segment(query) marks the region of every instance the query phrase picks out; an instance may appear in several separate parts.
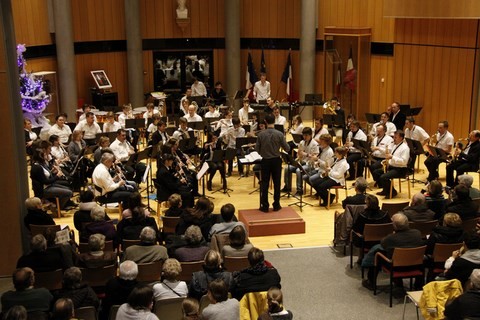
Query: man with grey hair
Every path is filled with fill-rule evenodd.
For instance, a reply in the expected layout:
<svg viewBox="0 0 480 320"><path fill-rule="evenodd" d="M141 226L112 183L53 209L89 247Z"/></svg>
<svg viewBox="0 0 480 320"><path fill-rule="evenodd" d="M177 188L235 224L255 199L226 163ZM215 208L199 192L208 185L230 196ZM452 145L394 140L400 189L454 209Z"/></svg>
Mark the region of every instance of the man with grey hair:
<svg viewBox="0 0 480 320"><path fill-rule="evenodd" d="M368 183L364 177L359 177L355 180L354 185L356 194L355 195L346 197L342 202L342 205L344 209L345 209L347 205L361 205L365 204L366 192L366 191L368 187Z"/></svg>
<svg viewBox="0 0 480 320"><path fill-rule="evenodd" d="M467 290L460 296L458 297L450 303L446 305L444 314L448 320L455 320L472 319L476 319L480 318L480 269L474 269L470 276L470 282L467 286Z"/></svg>
<svg viewBox="0 0 480 320"><path fill-rule="evenodd" d="M33 236L30 243L31 252L20 257L17 262L17 268L21 268L28 267L32 269L36 272L44 272L53 271L59 269L63 269L66 267L63 261L61 251L57 248L51 248L47 249L47 242L44 236L40 234Z"/></svg>
<svg viewBox="0 0 480 320"><path fill-rule="evenodd" d="M78 266L85 268L100 268L106 266L113 265L117 265L117 253L113 251L104 251L105 247L105 236L101 234L92 234L89 238L88 244L89 252L81 253L78 257Z"/></svg>
<svg viewBox="0 0 480 320"><path fill-rule="evenodd" d="M195 261L203 260L206 254L209 249L210 248L202 244L206 242L203 238L200 226L192 225L187 228L184 235L184 238L187 244L186 246L176 249L174 254L178 261L182 262Z"/></svg>
<svg viewBox="0 0 480 320"><path fill-rule="evenodd" d="M167 249L163 246L157 244L157 238L156 231L152 228L147 226L143 228L140 234L140 245L136 245L130 246L125 250L124 260L129 260L133 261L137 263L148 263L162 260L163 262L168 258Z"/></svg>
<svg viewBox="0 0 480 320"><path fill-rule="evenodd" d="M463 174L463 175L458 176L458 180L459 184L462 184L468 187L469 189L469 194L471 199L476 199L480 198L480 190L476 188L472 187L474 179L473 177L467 174Z"/></svg>
<svg viewBox="0 0 480 320"><path fill-rule="evenodd" d="M365 256L362 262L362 267L368 268L368 279L362 281L362 285L368 289L373 291L373 283L376 276L376 269L374 265L374 259L376 252L380 251L384 253L387 257L391 258L395 248L413 248L421 246L425 244L422 238L421 232L418 230L409 228L409 221L406 215L402 213L397 213L392 216L392 218L394 233L389 235L382 239L380 244L373 246ZM416 279L415 286L416 288L420 288L424 285L421 279Z"/></svg>
<svg viewBox="0 0 480 320"><path fill-rule="evenodd" d="M116 247L116 230L111 220L107 221L105 219L105 208L97 205L92 208L90 214L92 222L86 225L85 226L83 231L80 235L80 241L84 243L89 242L90 235L95 234L100 234L104 235L107 241L114 240L114 247Z"/></svg>
<svg viewBox="0 0 480 320"><path fill-rule="evenodd" d="M126 260L120 264L119 269L119 276L113 278L107 281L105 288L105 297L102 301L102 307L101 316L103 313L104 317L99 317L103 319L107 318L112 305L120 305L127 302L127 298L133 289L138 283L136 279L138 274L138 267L136 263L130 260Z"/></svg>
<svg viewBox="0 0 480 320"><path fill-rule="evenodd" d="M479 169L480 151L480 130L474 130L469 133L468 144L462 149L457 146L454 153L455 159L449 163L446 167L446 185L450 187L454 187L458 182L458 176L459 176L467 172L475 172ZM456 170L456 176L454 180L454 173Z"/></svg>
<svg viewBox="0 0 480 320"><path fill-rule="evenodd" d="M430 221L434 220L435 212L429 209L427 205L425 196L421 193L416 193L412 198L410 206L405 207L401 212L406 215L409 221L414 222L423 222Z"/></svg>

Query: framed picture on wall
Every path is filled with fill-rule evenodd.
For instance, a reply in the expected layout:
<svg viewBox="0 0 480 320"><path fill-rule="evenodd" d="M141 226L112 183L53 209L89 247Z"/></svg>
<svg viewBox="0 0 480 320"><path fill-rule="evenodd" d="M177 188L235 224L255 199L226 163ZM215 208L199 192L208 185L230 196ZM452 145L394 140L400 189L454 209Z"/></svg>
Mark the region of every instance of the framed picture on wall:
<svg viewBox="0 0 480 320"><path fill-rule="evenodd" d="M112 88L112 85L106 74L104 70L93 70L95 71L91 71L92 76L95 81L96 85L97 85L98 89L108 89Z"/></svg>

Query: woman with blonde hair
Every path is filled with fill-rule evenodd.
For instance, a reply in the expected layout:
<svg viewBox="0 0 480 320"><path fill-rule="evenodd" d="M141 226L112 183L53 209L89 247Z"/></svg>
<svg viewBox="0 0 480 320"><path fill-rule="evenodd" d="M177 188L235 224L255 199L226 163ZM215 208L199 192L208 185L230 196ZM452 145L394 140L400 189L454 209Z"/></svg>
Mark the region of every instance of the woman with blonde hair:
<svg viewBox="0 0 480 320"><path fill-rule="evenodd" d="M458 214L454 213L448 213L443 216L443 220L442 224L435 227L432 231L427 241L427 245L426 254L432 254L436 243L450 244L455 243L462 243L465 238L466 234L463 228L462 224L462 220Z"/></svg>
<svg viewBox="0 0 480 320"><path fill-rule="evenodd" d="M162 270L162 282L158 283L153 286L154 294L156 300L167 299L172 298L183 297L187 297L188 291L187 284L183 281L176 280L182 271L180 262L176 259L170 258L163 263Z"/></svg>
<svg viewBox="0 0 480 320"><path fill-rule="evenodd" d="M267 295L268 310L264 313L258 317L258 320L289 320L293 319L293 315L291 311L284 309L283 304L283 296L282 292L279 288L273 287L268 290Z"/></svg>

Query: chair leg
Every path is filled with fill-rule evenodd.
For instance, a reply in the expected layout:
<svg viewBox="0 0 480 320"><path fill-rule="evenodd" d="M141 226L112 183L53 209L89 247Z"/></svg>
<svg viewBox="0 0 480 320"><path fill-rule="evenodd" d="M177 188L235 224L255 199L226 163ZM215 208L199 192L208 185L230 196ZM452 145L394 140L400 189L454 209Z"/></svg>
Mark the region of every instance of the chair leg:
<svg viewBox="0 0 480 320"><path fill-rule="evenodd" d="M59 197L54 198L56 199L57 213L57 218L61 218L61 213L60 202Z"/></svg>
<svg viewBox="0 0 480 320"><path fill-rule="evenodd" d="M407 298L409 297L407 293L404 298L403 312L402 319L403 320L405 319L405 314L406 306Z"/></svg>
<svg viewBox="0 0 480 320"><path fill-rule="evenodd" d="M402 191L402 187L401 178L398 179L399 185L399 193L403 192Z"/></svg>
<svg viewBox="0 0 480 320"><path fill-rule="evenodd" d="M389 305L391 309L393 302L393 272L394 271L390 272L390 290Z"/></svg>
<svg viewBox="0 0 480 320"><path fill-rule="evenodd" d="M392 198L394 183L394 179L391 179L390 188L389 195L390 193L390 199Z"/></svg>
<svg viewBox="0 0 480 320"><path fill-rule="evenodd" d="M353 269L353 246L354 248L352 241L350 244L350 268Z"/></svg>
<svg viewBox="0 0 480 320"><path fill-rule="evenodd" d="M331 197L330 193L330 189L327 189L328 194L327 195L327 210L331 209L330 208L330 195Z"/></svg>
<svg viewBox="0 0 480 320"><path fill-rule="evenodd" d="M410 183L410 179L407 175L408 194L408 197L410 200L411 196L411 192Z"/></svg>
<svg viewBox="0 0 480 320"><path fill-rule="evenodd" d="M338 188L335 188L335 196L336 194L335 202L338 203L339 193L338 192Z"/></svg>

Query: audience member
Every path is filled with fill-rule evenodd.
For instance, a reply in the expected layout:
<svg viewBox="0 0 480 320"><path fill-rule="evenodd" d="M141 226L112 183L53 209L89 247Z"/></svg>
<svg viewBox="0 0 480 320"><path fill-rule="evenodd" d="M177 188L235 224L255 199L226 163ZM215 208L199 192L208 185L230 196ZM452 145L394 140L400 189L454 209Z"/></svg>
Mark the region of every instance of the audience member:
<svg viewBox="0 0 480 320"><path fill-rule="evenodd" d="M177 259L182 262L194 261L198 261L203 260L206 253L209 249L205 244L201 231L199 227L195 225L191 225L186 229L184 237L187 245L176 249L174 254Z"/></svg>
<svg viewBox="0 0 480 320"><path fill-rule="evenodd" d="M246 232L243 226L238 225L232 229L232 230L229 234L229 238L230 244L226 245L222 247L222 257L228 256L233 257L247 257L248 253L254 246L250 243L246 243L247 235L246 237Z"/></svg>
<svg viewBox="0 0 480 320"><path fill-rule="evenodd" d="M357 219L353 222L352 230L362 235L364 231L365 224L380 224L387 223L391 222L390 215L389 217L388 213L380 209L379 204L378 198L376 196L368 194L365 199L366 207L364 211L358 215ZM355 245L359 247L362 246L362 239L357 237L353 233L353 241Z"/></svg>
<svg viewBox="0 0 480 320"><path fill-rule="evenodd" d="M160 283L156 283L153 287L155 299L157 300L173 298L182 297L186 297L188 293L188 288L186 282L177 280L182 270L181 263L177 260L172 258L168 258L164 263L162 267L162 280Z"/></svg>
<svg viewBox="0 0 480 320"><path fill-rule="evenodd" d="M20 305L15 305L6 312L2 318L2 319L7 320L26 320L28 319L28 315L27 311L24 306Z"/></svg>
<svg viewBox="0 0 480 320"><path fill-rule="evenodd" d="M451 320L476 319L480 318L480 269L474 269L471 273L470 278L470 282L466 290L463 294L452 301L446 304L444 315L446 316L446 319Z"/></svg>
<svg viewBox="0 0 480 320"><path fill-rule="evenodd" d="M80 236L80 242L88 242L90 235L99 233L104 235L107 241L113 240L115 243L116 239L116 231L112 221L111 220L107 221L105 219L105 208L97 205L92 208L90 214L92 221L84 226L83 231ZM115 248L117 246L114 244Z"/></svg>
<svg viewBox="0 0 480 320"><path fill-rule="evenodd" d="M44 236L40 234L33 236L30 243L31 252L20 257L17 262L17 268L28 267L32 269L36 272L44 272L53 271L59 269L63 269L65 266L62 260L62 256L60 251L55 249L47 249L47 242Z"/></svg>
<svg viewBox="0 0 480 320"><path fill-rule="evenodd" d="M209 232L212 226L214 217L210 214L213 212L214 206L212 202L208 198L200 197L197 201L194 207L186 210L185 213L180 216L180 220L176 228L176 234L179 235L184 234L188 227L194 225L199 227L204 238L208 240Z"/></svg>
<svg viewBox="0 0 480 320"><path fill-rule="evenodd" d="M52 316L52 320L67 320L74 319L74 305L72 300L68 298L59 298L55 303L53 310Z"/></svg>
<svg viewBox="0 0 480 320"><path fill-rule="evenodd" d="M458 184L454 189L452 193L452 201L447 207L446 211L449 212L457 213L461 218L464 221L475 218L478 213L478 205L471 199L469 195L469 191L468 187L462 184Z"/></svg>
<svg viewBox="0 0 480 320"><path fill-rule="evenodd" d="M191 298L187 298L183 300L182 305L183 320L198 320L200 319L199 312L200 308L198 300Z"/></svg>
<svg viewBox="0 0 480 320"><path fill-rule="evenodd" d="M144 227L150 227L154 230L156 235L156 239L159 239L160 235L156 221L154 217L145 216L144 212L138 208L133 210L131 218L122 219L117 226L117 236L119 244L123 240L138 240L142 231Z"/></svg>
<svg viewBox="0 0 480 320"><path fill-rule="evenodd" d="M446 212L446 208L448 200L444 198L443 191L443 187L440 181L434 180L428 184L427 189L425 194L426 202L428 208L435 212L434 219L439 220Z"/></svg>
<svg viewBox="0 0 480 320"><path fill-rule="evenodd" d="M24 224L27 229L30 230L30 224L37 225L54 225L56 224L52 217L45 211L43 210L42 205L41 199L37 197L31 197L25 200L25 205L27 210L27 214L24 218Z"/></svg>
<svg viewBox="0 0 480 320"><path fill-rule="evenodd" d="M469 195L471 199L476 199L480 198L480 190L472 186L474 181L473 177L467 174L463 174L458 177L458 180L459 184L462 184L468 187L469 191Z"/></svg>
<svg viewBox="0 0 480 320"><path fill-rule="evenodd" d="M473 270L480 268L480 237L476 234L468 234L465 238L463 247L459 250L454 251L452 255L453 261L450 267L448 268L448 264L446 264L446 269L448 269L445 273L445 277L448 279L457 279L461 281L463 286L465 284Z"/></svg>
<svg viewBox="0 0 480 320"><path fill-rule="evenodd" d="M165 216L170 217L179 217L184 213L184 209L182 209L182 205L183 205L181 196L179 194L175 193L171 195L170 195L168 199L169 207L170 208L165 211Z"/></svg>
<svg viewBox="0 0 480 320"><path fill-rule="evenodd" d="M433 211L427 206L425 196L421 193L416 193L412 198L410 206L405 207L401 212L401 213L405 214L410 222L425 222L434 220L435 212Z"/></svg>
<svg viewBox="0 0 480 320"><path fill-rule="evenodd" d="M157 316L151 312L153 305L153 289L150 287L145 285L141 285L134 288L127 299L127 303L122 304L118 310L116 319L141 320L159 320Z"/></svg>
<svg viewBox="0 0 480 320"><path fill-rule="evenodd" d="M448 213L444 215L442 224L434 227L427 240L427 245L426 254L432 254L436 243L448 244L459 243L463 242L467 234L463 231L462 221L459 215L455 213Z"/></svg>
<svg viewBox="0 0 480 320"><path fill-rule="evenodd" d="M274 287L282 288L280 283L281 279L279 273L270 263L264 260L264 255L263 251L254 247L248 252L248 258L250 266L234 276L231 292L233 297L239 300L242 298L245 293L250 292L267 291L269 288Z"/></svg>
<svg viewBox="0 0 480 320"><path fill-rule="evenodd" d="M217 251L213 250L209 250L206 254L204 260L203 271L198 271L193 273L192 279L189 285L189 296L200 300L201 297L207 293L208 288L208 284L212 281L216 279L222 279L230 290L232 283L232 274L229 272L223 270L222 265L222 260L220 255Z"/></svg>
<svg viewBox="0 0 480 320"><path fill-rule="evenodd" d="M211 304L206 307L202 312L202 320L222 320L226 319L233 320L240 320L240 313L239 302L236 298L228 299L228 287L226 283L221 279L216 279L209 283L208 288L208 297Z"/></svg>
<svg viewBox="0 0 480 320"><path fill-rule="evenodd" d="M140 214L144 213L145 217L149 217L150 216L150 212L142 202L142 197L140 193L138 192L134 192L129 196L128 208L123 211L122 214L123 219L132 217L132 211L137 210L139 214Z"/></svg>
<svg viewBox="0 0 480 320"><path fill-rule="evenodd" d="M98 309L100 303L98 298L96 294L91 287L86 284L82 284L82 275L81 270L77 267L72 267L65 270L63 278L63 284L62 289L55 293L55 297L57 300L61 298L68 298L72 300L74 305L74 309L83 307L92 306Z"/></svg>
<svg viewBox="0 0 480 320"><path fill-rule="evenodd" d="M224 222L217 223L212 226L209 233L209 239L215 234L223 234L230 233L234 227L239 226L245 227L243 223L238 221L234 221L235 213L235 208L233 204L229 203L222 206L221 211L221 216Z"/></svg>
<svg viewBox="0 0 480 320"><path fill-rule="evenodd" d="M267 295L267 299L268 307L267 311L259 316L258 320L293 320L293 315L291 311L284 309L283 304L283 295L281 290L275 287L273 287L268 290Z"/></svg>
<svg viewBox="0 0 480 320"><path fill-rule="evenodd" d="M345 210L346 206L347 205L360 205L365 203L366 194L367 186L368 188L368 183L365 178L361 177L358 177L355 181L354 185L356 194L355 195L346 197L342 202L342 205Z"/></svg>
<svg viewBox="0 0 480 320"><path fill-rule="evenodd" d="M75 228L79 231L80 235L83 231L84 225L93 221L91 217L91 210L98 205L94 200L94 194L91 190L87 190L80 192L79 200L80 200L79 206L79 210L74 213L73 221ZM110 219L106 213L105 216L105 221L109 221Z"/></svg>
<svg viewBox="0 0 480 320"><path fill-rule="evenodd" d="M149 227L144 227L140 234L140 245L135 245L129 246L125 251L124 260L130 260L136 262L137 264L142 263L147 263L159 261L164 261L168 258L167 249L163 246L157 244L157 236L156 232L153 228Z"/></svg>
<svg viewBox="0 0 480 320"><path fill-rule="evenodd" d="M102 267L116 264L117 257L116 252L110 251L104 251L105 247L105 236L101 234L94 234L89 237L88 246L89 252L78 254L78 266L85 268L98 268Z"/></svg>
<svg viewBox="0 0 480 320"><path fill-rule="evenodd" d="M5 292L1 297L2 313L6 312L14 306L21 305L25 308L28 313L44 312L45 313L49 312L53 301L53 297L47 289L43 288L34 288L35 277L34 276L34 271L30 268L19 268L14 271L12 275L13 284L15 289Z"/></svg>

